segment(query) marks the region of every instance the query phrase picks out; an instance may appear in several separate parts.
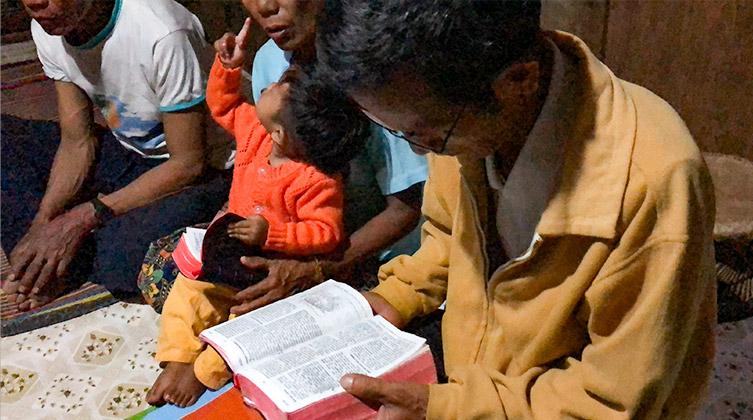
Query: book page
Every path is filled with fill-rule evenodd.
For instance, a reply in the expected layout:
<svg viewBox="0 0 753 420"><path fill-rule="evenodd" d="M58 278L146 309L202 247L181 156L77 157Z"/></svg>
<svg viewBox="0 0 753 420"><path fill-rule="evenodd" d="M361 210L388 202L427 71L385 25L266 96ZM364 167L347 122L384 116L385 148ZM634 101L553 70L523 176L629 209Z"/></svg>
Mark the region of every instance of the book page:
<svg viewBox="0 0 753 420"><path fill-rule="evenodd" d="M373 376L378 376L387 372L415 355L426 344L423 338L401 331L380 316L376 316L352 324L338 331L324 335L308 342L289 349L281 354L256 361L241 369L237 374L246 376L263 391L285 412L291 412L319 400L344 391L339 384L340 377L348 373L357 373Z"/></svg>
<svg viewBox="0 0 753 420"><path fill-rule="evenodd" d="M201 253L203 241L207 230L206 229L202 229L190 227L186 227L186 231L183 235L187 247L190 252L197 260L201 261Z"/></svg>
<svg viewBox="0 0 753 420"><path fill-rule="evenodd" d="M258 309L204 331L199 337L214 346L225 358L232 370L236 371L245 364L274 354L279 354L285 349L315 338L321 336L324 332L331 331L358 320L372 317L372 311L366 299L352 287L333 280L329 280L308 290Z"/></svg>

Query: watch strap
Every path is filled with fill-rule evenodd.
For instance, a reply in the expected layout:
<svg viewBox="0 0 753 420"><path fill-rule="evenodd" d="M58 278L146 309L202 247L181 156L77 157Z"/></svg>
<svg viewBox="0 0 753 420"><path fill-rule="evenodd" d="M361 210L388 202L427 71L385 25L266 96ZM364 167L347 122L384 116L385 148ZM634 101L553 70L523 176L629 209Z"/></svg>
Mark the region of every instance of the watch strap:
<svg viewBox="0 0 753 420"><path fill-rule="evenodd" d="M96 196L90 200L94 208L96 215L98 221L100 225L103 225L111 220L115 218L115 214L112 209L103 202Z"/></svg>

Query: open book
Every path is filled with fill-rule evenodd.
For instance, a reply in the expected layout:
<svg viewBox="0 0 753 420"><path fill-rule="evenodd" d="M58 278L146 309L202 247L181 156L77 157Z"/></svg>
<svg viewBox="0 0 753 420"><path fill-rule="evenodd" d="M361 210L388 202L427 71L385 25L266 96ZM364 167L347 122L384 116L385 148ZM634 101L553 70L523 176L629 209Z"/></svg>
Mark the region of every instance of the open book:
<svg viewBox="0 0 753 420"><path fill-rule="evenodd" d="M374 417L377 412L345 392L339 385L340 378L346 373L358 373L381 377L386 380L404 380L419 383L436 383L436 371L431 353L423 338L401 331L380 316L373 316L369 304L359 292L344 284L330 280L308 290L248 313L202 332L200 338L215 348L223 357L233 372L236 386L240 389L247 404L259 410L267 420L286 419L362 419Z"/></svg>

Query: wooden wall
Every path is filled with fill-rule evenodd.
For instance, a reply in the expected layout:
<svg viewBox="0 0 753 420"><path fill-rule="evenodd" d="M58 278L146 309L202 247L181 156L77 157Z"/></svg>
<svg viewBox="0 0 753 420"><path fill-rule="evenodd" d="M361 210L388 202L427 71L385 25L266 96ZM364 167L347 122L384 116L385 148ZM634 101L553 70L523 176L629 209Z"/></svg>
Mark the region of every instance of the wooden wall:
<svg viewBox="0 0 753 420"><path fill-rule="evenodd" d="M545 28L567 30L581 37L592 49L619 77L647 87L664 98L680 113L703 150L740 155L753 161L753 0L543 0L542 23ZM209 37L214 40L229 30L238 31L246 14L238 0L179 0L200 17ZM4 42L15 42L5 38L15 36L16 26L27 26L18 0L2 0ZM266 40L263 32L255 27L251 51Z"/></svg>
<svg viewBox="0 0 753 420"><path fill-rule="evenodd" d="M706 151L734 154L753 160L753 0L544 0L542 23L544 27L568 30L581 37L594 51L619 77L647 87L667 100L683 117L701 148Z"/></svg>

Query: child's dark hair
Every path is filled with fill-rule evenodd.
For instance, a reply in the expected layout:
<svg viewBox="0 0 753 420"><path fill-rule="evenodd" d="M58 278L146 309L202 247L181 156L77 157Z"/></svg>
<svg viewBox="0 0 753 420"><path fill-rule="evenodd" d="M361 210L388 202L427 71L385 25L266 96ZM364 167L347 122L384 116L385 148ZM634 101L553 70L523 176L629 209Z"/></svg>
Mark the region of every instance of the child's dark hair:
<svg viewBox="0 0 753 420"><path fill-rule="evenodd" d="M315 166L323 172L330 175L344 172L349 161L360 153L369 137L370 125L357 106L341 91L326 83L323 78L319 78L312 66L297 66L286 73L285 80L290 83L289 97L285 112L285 123L288 134L301 147L303 154L302 159Z"/></svg>

